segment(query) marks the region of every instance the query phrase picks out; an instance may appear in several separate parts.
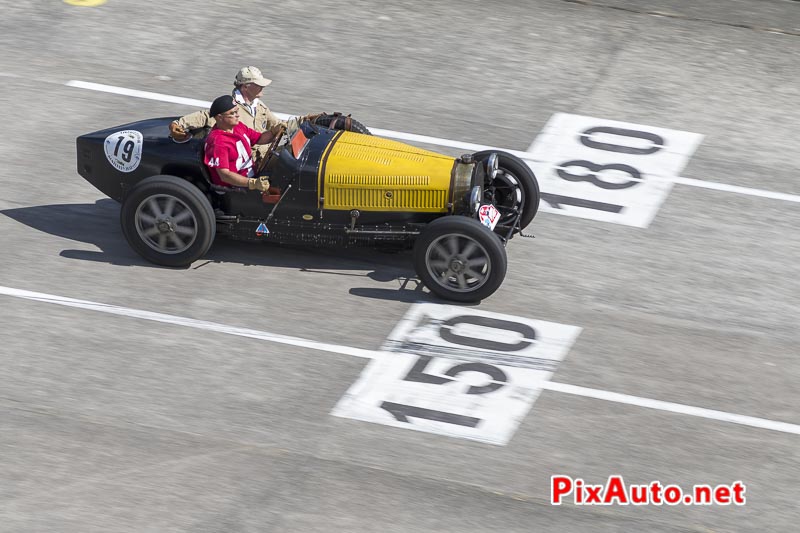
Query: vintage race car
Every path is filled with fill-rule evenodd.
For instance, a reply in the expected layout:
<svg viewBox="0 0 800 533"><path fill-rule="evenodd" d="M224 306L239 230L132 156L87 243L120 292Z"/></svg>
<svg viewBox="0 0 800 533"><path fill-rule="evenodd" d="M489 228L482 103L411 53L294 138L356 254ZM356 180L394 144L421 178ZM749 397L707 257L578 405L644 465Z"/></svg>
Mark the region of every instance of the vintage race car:
<svg viewBox="0 0 800 533"><path fill-rule="evenodd" d="M85 134L77 138L77 172L107 196L121 202L121 226L126 239L135 251L154 264L184 267L204 256L218 234L237 239L316 245L413 248L413 262L418 277L431 292L443 298L463 302L480 300L494 293L502 283L507 269L506 243L530 224L537 212L540 198L537 180L528 165L513 155L499 151L484 151L455 158L373 135L358 121L335 114L304 122L290 135L276 137L258 175L268 174L272 186L267 193L214 185L202 160L205 131L195 131L189 142L177 143L168 136L168 124L177 117L150 119Z"/></svg>

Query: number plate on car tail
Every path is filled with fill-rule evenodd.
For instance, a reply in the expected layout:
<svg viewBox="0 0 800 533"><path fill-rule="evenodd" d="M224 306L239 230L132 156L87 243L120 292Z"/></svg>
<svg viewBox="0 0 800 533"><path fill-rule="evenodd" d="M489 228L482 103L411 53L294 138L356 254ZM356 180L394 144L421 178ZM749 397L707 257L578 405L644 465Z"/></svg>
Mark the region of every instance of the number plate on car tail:
<svg viewBox="0 0 800 533"><path fill-rule="evenodd" d="M493 231L499 220L500 216L499 211L492 204L487 204L481 206L478 213L480 222L484 225Z"/></svg>

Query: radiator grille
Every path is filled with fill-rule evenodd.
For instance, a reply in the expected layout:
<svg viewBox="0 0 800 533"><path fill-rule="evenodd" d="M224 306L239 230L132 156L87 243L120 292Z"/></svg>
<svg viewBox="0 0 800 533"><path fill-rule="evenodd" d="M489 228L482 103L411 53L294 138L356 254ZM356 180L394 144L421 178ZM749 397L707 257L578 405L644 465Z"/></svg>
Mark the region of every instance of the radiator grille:
<svg viewBox="0 0 800 533"><path fill-rule="evenodd" d="M454 162L453 158L391 140L344 131L333 146L324 164L320 169L320 182L324 208L338 210L355 209L373 211L403 211L437 213L447 212Z"/></svg>
<svg viewBox="0 0 800 533"><path fill-rule="evenodd" d="M424 161L424 156L416 153L362 146L352 145L341 145L334 148L336 156L339 157L364 160L387 166L391 165L393 159L400 159L420 163Z"/></svg>
<svg viewBox="0 0 800 533"><path fill-rule="evenodd" d="M325 207L331 209L348 209L355 208L394 211L409 211L407 210L434 212L444 211L447 199L448 190L394 190L357 188L359 189L335 188L326 192ZM388 192L392 197L386 197Z"/></svg>
<svg viewBox="0 0 800 533"><path fill-rule="evenodd" d="M389 176L355 175L333 174L328 176L326 182L331 185L352 186L367 186L390 187L427 187L431 181L429 176Z"/></svg>

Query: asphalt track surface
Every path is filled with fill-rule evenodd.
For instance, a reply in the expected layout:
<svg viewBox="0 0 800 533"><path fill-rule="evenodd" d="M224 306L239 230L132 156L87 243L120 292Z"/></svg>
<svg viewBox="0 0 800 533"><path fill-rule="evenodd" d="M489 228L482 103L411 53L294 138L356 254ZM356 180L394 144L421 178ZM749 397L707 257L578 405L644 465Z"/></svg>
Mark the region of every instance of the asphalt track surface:
<svg viewBox="0 0 800 533"><path fill-rule="evenodd" d="M441 1L422 9L416 2L331 1L270 3L114 1L92 8L51 1L6 2L0 22L0 99L4 120L0 150L0 531L99 531L793 531L800 518L800 366L798 356L800 226L797 125L800 121L800 3L775 0L685 2ZM737 192L676 184L645 229L541 212L531 228L537 239L516 239L509 244L509 274L497 294L464 312L488 312L582 328L542 392L503 446L334 416L330 414L404 315L418 303L443 304L415 285L409 257L365 251L313 251L218 240L206 258L185 270L154 268L127 247L118 224L119 209L75 172L74 138L79 134L148 117L184 114L194 107L66 86L70 79L207 101L226 92L238 66L256 63L274 81L265 94L271 109L289 114L341 110L374 128L525 151L555 112L568 113L703 134L681 177L743 188ZM615 473L631 483L747 484L745 506L550 506L550 477L559 473L599 484ZM746 190L780 192L784 199L759 197ZM455 148L427 146L458 155Z"/></svg>

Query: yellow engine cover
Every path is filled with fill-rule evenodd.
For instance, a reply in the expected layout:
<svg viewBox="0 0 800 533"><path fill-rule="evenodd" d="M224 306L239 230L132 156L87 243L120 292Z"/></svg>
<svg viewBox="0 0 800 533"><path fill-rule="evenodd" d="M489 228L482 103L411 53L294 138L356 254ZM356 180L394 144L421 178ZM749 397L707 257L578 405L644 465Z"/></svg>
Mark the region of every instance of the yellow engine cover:
<svg viewBox="0 0 800 533"><path fill-rule="evenodd" d="M447 212L451 196L451 188L455 158L410 146L400 142L351 132L342 132L320 166L320 192L324 199L323 208L333 210L392 211L405 211L439 213Z"/></svg>

